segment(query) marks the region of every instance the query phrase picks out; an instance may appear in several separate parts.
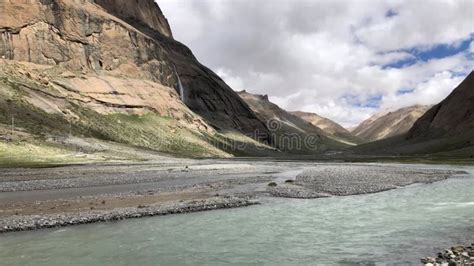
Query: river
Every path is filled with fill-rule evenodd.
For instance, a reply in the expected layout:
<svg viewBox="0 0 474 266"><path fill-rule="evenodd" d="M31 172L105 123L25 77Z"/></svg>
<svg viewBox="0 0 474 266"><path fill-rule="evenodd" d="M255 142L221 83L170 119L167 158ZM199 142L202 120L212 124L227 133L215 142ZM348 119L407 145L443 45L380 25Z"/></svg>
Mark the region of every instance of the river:
<svg viewBox="0 0 474 266"><path fill-rule="evenodd" d="M261 205L245 208L130 220L119 222L87 225L57 229L15 233L0 235L0 265L227 265L303 265L326 264L420 264L420 257L432 255L455 244L474 242L474 167L457 167L438 166L438 168L464 170L471 174L467 177L457 177L431 184L421 184L374 194L306 200L264 198Z"/></svg>

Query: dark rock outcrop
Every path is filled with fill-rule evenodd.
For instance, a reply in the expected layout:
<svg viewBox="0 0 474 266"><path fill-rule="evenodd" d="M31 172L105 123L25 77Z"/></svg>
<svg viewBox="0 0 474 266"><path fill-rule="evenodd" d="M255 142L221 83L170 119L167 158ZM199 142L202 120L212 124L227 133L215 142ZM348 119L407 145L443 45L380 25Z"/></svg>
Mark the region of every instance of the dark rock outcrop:
<svg viewBox="0 0 474 266"><path fill-rule="evenodd" d="M373 153L402 155L416 155L425 154L433 155L433 158L440 158L444 160L447 158L460 158L472 161L474 150L474 144L472 140L474 136L474 72L471 72L461 84L444 100L430 109L422 116L417 120L408 132L401 135L355 147L352 151L364 153Z"/></svg>
<svg viewBox="0 0 474 266"><path fill-rule="evenodd" d="M408 133L407 139L442 137L459 135L474 130L474 72L471 72L461 84L444 100L430 109L430 110L417 121Z"/></svg>

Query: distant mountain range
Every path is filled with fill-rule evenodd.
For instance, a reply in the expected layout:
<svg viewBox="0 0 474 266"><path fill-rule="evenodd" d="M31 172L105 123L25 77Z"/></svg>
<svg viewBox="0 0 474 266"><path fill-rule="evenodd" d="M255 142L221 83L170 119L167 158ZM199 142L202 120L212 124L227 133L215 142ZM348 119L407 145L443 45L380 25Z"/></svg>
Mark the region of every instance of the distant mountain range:
<svg viewBox="0 0 474 266"><path fill-rule="evenodd" d="M386 139L355 147L354 150L358 152L371 153L406 154L428 154L440 156L474 158L474 72L471 72L465 79L448 97L438 104L432 107L414 123L407 133Z"/></svg>
<svg viewBox="0 0 474 266"><path fill-rule="evenodd" d="M313 113L295 112L291 113L270 102L266 96L234 91L217 75L198 61L189 48L174 39L166 18L154 0L87 0L8 0L1 3L0 30L0 141L0 161L2 165L26 161L37 162L72 162L122 160L146 160L160 153L186 157L277 156L325 154L329 152L394 153L439 153L456 150L465 157L472 154L474 91L472 74L444 101L433 107L415 106L373 116L350 132L333 121ZM363 142L372 142L354 147Z"/></svg>
<svg viewBox="0 0 474 266"><path fill-rule="evenodd" d="M318 127L334 138L342 142L352 145L356 145L362 143L363 141L361 138L357 137L348 130L343 127L337 123L329 119L314 113L296 111L290 113L295 115L317 127Z"/></svg>
<svg viewBox="0 0 474 266"><path fill-rule="evenodd" d="M416 121L432 107L430 106L416 105L399 109L392 112L384 112L378 113L363 122L351 131L352 134L368 142L379 140L403 134L409 131Z"/></svg>
<svg viewBox="0 0 474 266"><path fill-rule="evenodd" d="M250 107L262 121L267 121L267 125L273 136L272 137L275 147L283 151L294 153L315 153L316 151L324 151L330 149L339 149L347 147L352 144L338 137L336 137L319 127L305 120L300 117L281 108L274 103L270 102L267 95L252 94L245 91L241 91L237 93ZM294 149L296 145L288 145L288 138L294 138L296 136L301 140L301 144L303 144L305 138L312 134L313 134L319 138L317 149L311 149L315 147L305 147L303 145L301 150Z"/></svg>

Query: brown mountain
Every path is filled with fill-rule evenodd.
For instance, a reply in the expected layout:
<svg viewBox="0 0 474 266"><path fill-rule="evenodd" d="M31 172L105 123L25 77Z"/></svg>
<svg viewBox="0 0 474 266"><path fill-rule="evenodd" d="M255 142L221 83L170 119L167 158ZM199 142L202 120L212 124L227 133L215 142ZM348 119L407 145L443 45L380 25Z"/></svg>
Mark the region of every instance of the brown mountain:
<svg viewBox="0 0 474 266"><path fill-rule="evenodd" d="M298 116L286 111L275 104L270 102L267 95L252 94L245 91L237 92L244 101L245 101L261 120L266 122L271 133L274 146L281 150L296 153L313 153L316 151L322 151L330 149L337 149L344 148L349 146L346 142L341 140L326 132L320 128L304 120ZM318 147L315 151L310 148L305 150L304 143L305 139L312 135L318 136ZM297 145L288 145L288 141L294 141ZM294 149L294 146L298 146L300 143L303 149Z"/></svg>
<svg viewBox="0 0 474 266"><path fill-rule="evenodd" d="M178 88L178 76L181 80L184 94L183 100L190 109L207 119L210 124L220 129L236 129L246 133L253 132L255 128L265 132L265 126L258 121L250 110L230 88L213 72L199 63L187 47L173 39L170 27L157 4L152 0L129 1L125 0L33 0L29 1L13 0L2 4L0 23L1 34L0 47L0 56L6 59L52 66L60 66L73 70L80 70L96 72L118 73L133 77L145 78L168 87Z"/></svg>
<svg viewBox="0 0 474 266"><path fill-rule="evenodd" d="M377 153L404 154L430 154L434 156L440 156L443 158L451 157L474 158L474 146L473 142L474 134L474 72L471 72L466 78L448 97L438 104L432 107L414 123L413 127L406 133L402 135L356 147L354 151Z"/></svg>
<svg viewBox="0 0 474 266"><path fill-rule="evenodd" d="M464 156L466 155L473 159L474 152L474 70L465 79L448 97L438 104L433 107L417 121L407 134L406 140L411 143L415 142L420 144L414 146L407 150L413 150L427 152L444 152L448 154L454 154Z"/></svg>
<svg viewBox="0 0 474 266"><path fill-rule="evenodd" d="M322 117L314 113L310 113L306 112L297 111L295 112L291 112L291 114L295 115L317 127L323 130L327 133L338 139L342 142L345 142L349 144L357 144L362 142L362 140L355 136L350 132L346 129L337 123L327 118Z"/></svg>
<svg viewBox="0 0 474 266"><path fill-rule="evenodd" d="M403 134L409 131L417 119L421 117L431 106L418 105L410 106L411 107L402 108L392 112L384 112L376 114L368 119L364 121L351 132L354 135L369 142L387 138Z"/></svg>
<svg viewBox="0 0 474 266"><path fill-rule="evenodd" d="M461 84L445 99L440 103L434 106L417 121L408 133L408 139L455 136L474 130L474 72L471 72Z"/></svg>
<svg viewBox="0 0 474 266"><path fill-rule="evenodd" d="M94 137L167 152L178 152L184 155L211 156L226 154L213 146L221 145L224 140L219 134L229 132L241 139L260 146L245 136L252 136L256 130L269 135L265 124L260 121L244 101L212 71L200 64L188 48L174 39L167 21L157 4L152 0L11 0L0 2L0 128L4 128L14 120L17 131L30 134L32 139L51 140L69 130L82 137Z"/></svg>

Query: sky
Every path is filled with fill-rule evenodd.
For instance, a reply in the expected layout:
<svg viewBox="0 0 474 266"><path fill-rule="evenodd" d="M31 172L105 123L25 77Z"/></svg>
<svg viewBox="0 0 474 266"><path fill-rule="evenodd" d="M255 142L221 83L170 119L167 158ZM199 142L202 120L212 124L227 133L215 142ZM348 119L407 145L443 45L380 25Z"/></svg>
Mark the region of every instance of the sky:
<svg viewBox="0 0 474 266"><path fill-rule="evenodd" d="M253 93L269 95L269 99L286 110L314 112L331 119L347 127L354 126L378 112L392 110L416 104L436 104L445 98L474 68L474 0L396 0L387 1L369 0L167 0L156 0L170 23L175 39L189 46L200 61L218 74L236 91L243 90Z"/></svg>

